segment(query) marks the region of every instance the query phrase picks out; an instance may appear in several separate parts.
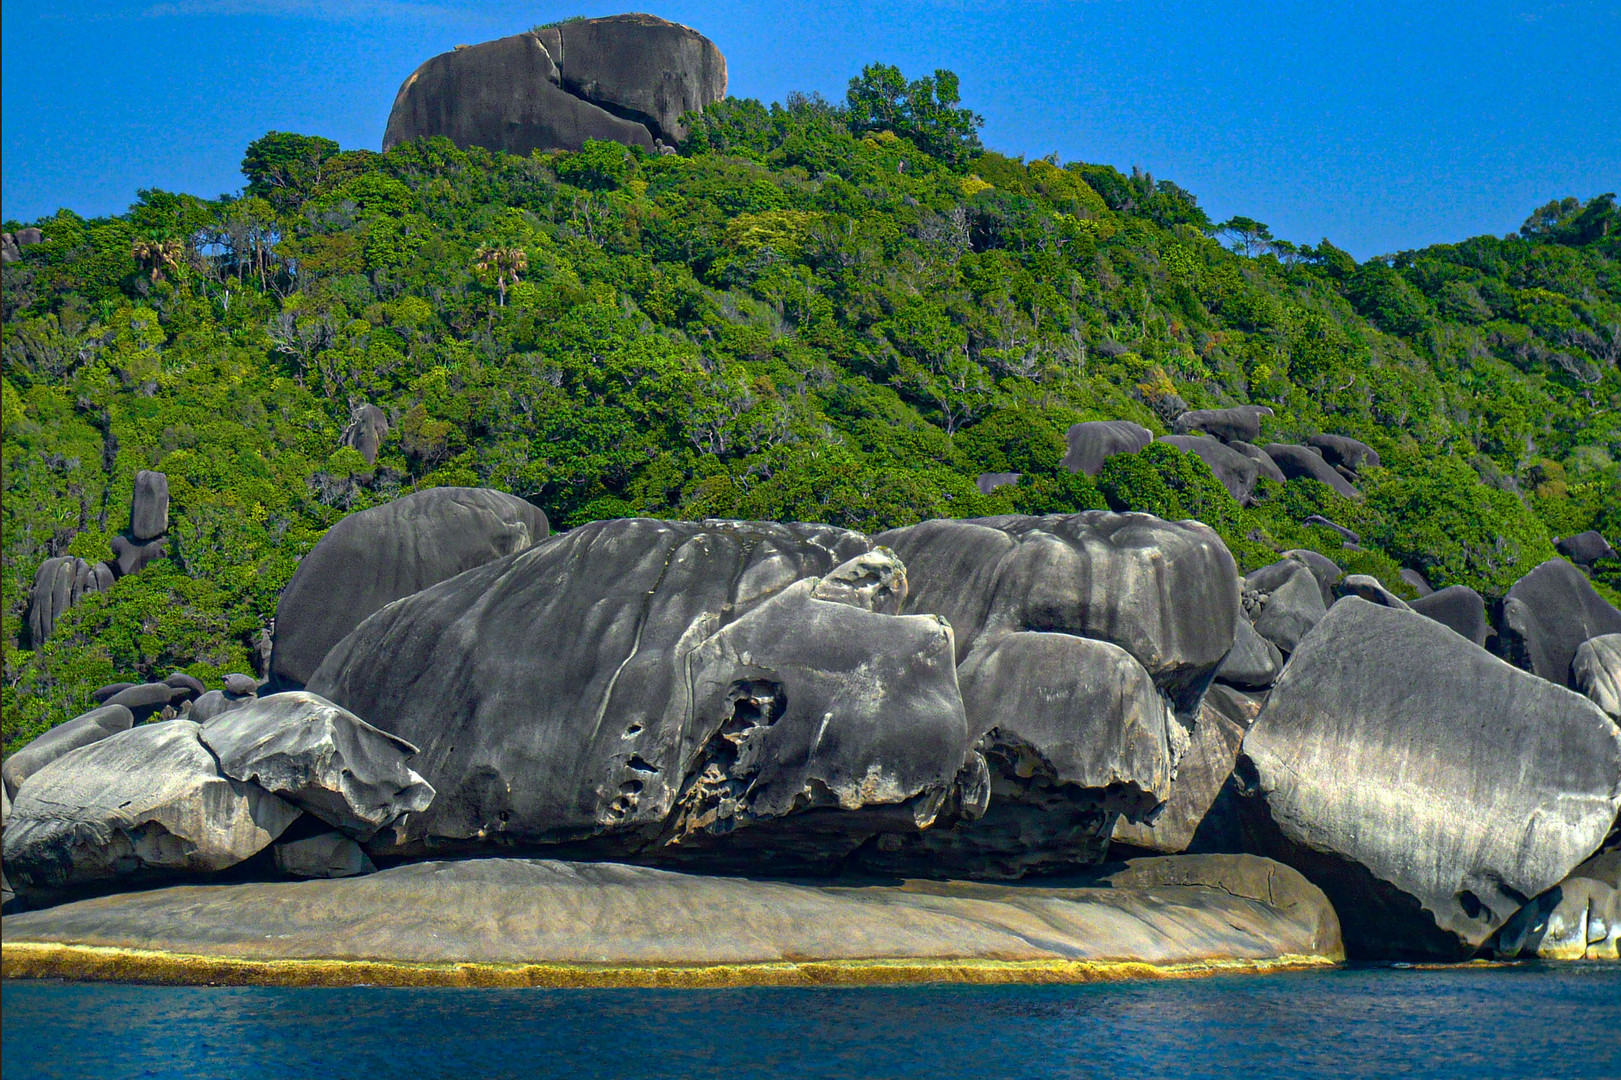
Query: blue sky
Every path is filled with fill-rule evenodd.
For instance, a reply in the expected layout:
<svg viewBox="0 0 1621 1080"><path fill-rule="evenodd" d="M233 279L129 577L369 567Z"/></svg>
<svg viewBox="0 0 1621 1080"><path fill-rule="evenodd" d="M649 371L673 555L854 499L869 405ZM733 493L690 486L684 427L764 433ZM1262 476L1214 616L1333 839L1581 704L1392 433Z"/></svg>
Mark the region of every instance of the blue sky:
<svg viewBox="0 0 1621 1080"><path fill-rule="evenodd" d="M698 28L728 56L732 95L778 100L796 88L837 98L861 64L880 58L915 76L943 66L961 74L965 102L985 116L984 141L1004 153L1142 166L1184 185L1218 219L1240 212L1268 222L1279 236L1307 243L1326 236L1360 257L1516 228L1535 205L1568 194L1584 197L1621 188L1621 2L1347 2L1200 3L1195 0L1070 0L657 3L646 10ZM330 136L347 148L378 148L394 92L419 61L458 44L486 40L561 16L637 10L624 4L415 0L4 0L0 22L0 214L24 222L66 206L87 215L121 212L143 186L213 195L241 187L238 167L245 144L271 128Z"/></svg>

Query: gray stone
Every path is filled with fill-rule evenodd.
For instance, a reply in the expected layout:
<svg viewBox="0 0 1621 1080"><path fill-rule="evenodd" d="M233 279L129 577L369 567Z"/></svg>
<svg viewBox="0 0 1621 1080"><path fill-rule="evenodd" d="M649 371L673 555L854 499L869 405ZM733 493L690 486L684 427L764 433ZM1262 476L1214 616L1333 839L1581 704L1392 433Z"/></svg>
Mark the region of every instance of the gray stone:
<svg viewBox="0 0 1621 1080"><path fill-rule="evenodd" d="M131 711L136 723L141 723L173 702L183 697L186 692L162 683L136 684L108 698L107 704L121 706Z"/></svg>
<svg viewBox="0 0 1621 1080"><path fill-rule="evenodd" d="M1247 441L1233 440L1228 443L1229 447L1252 460L1257 465L1259 477L1279 483L1285 483L1286 477L1265 451Z"/></svg>
<svg viewBox="0 0 1621 1080"><path fill-rule="evenodd" d="M104 704L117 694L138 684L131 682L118 682L103 686L92 692L92 699L99 704Z"/></svg>
<svg viewBox="0 0 1621 1080"><path fill-rule="evenodd" d="M1379 454L1366 444L1346 436L1330 434L1318 434L1307 439L1307 446L1319 452L1329 465L1345 469L1355 475L1367 467L1376 467L1381 464Z"/></svg>
<svg viewBox="0 0 1621 1080"><path fill-rule="evenodd" d="M989 494L999 487L1016 485L1022 476L1022 473L1008 472L1000 472L998 473L982 473L976 479L976 486L982 494Z"/></svg>
<svg viewBox="0 0 1621 1080"><path fill-rule="evenodd" d="M121 705L105 705L50 729L7 757L0 772L7 795L13 795L26 779L65 754L130 728L135 720L131 710Z"/></svg>
<svg viewBox="0 0 1621 1080"><path fill-rule="evenodd" d="M1200 432L1224 443L1238 441L1253 443L1260 437L1260 422L1263 417L1271 417L1275 415L1272 409L1264 406L1245 405L1230 408L1198 410L1183 413L1172 424L1173 432L1178 435Z"/></svg>
<svg viewBox="0 0 1621 1080"><path fill-rule="evenodd" d="M1419 598L1409 605L1411 609L1448 627L1476 645L1486 646L1493 633L1487 614L1484 599L1474 589L1456 584Z"/></svg>
<svg viewBox="0 0 1621 1080"><path fill-rule="evenodd" d="M361 402L352 408L350 422L340 434L339 445L353 448L363 456L368 465L375 464L382 442L391 429L386 414L378 407L369 403Z"/></svg>
<svg viewBox="0 0 1621 1080"><path fill-rule="evenodd" d="M143 542L153 540L167 533L169 521L169 491L166 474L157 471L141 470L135 476L132 499L130 533L135 540Z"/></svg>
<svg viewBox="0 0 1621 1080"><path fill-rule="evenodd" d="M1304 564L1311 570L1318 581L1325 608L1332 605L1336 597L1332 588L1344 575L1344 570L1328 557L1310 549L1292 549L1284 552L1284 557Z"/></svg>
<svg viewBox="0 0 1621 1080"><path fill-rule="evenodd" d="M727 73L725 60L714 44L692 29L643 13L565 22L557 28L559 51L550 52L559 67L563 88L620 116L631 116L645 124L653 136L674 147L687 136L680 118L687 112L697 112L726 97Z"/></svg>
<svg viewBox="0 0 1621 1080"><path fill-rule="evenodd" d="M1308 516L1302 521L1302 525L1326 528L1334 532L1344 541L1354 544L1359 543L1361 537L1357 533L1340 525L1321 515L1314 514Z"/></svg>
<svg viewBox="0 0 1621 1080"><path fill-rule="evenodd" d="M374 873L377 869L355 840L338 832L326 832L300 840L276 844L272 850L276 867L288 876L309 879L331 879Z"/></svg>
<svg viewBox="0 0 1621 1080"><path fill-rule="evenodd" d="M11 264L21 260L21 254L14 235L8 232L0 233L0 264Z"/></svg>
<svg viewBox="0 0 1621 1080"><path fill-rule="evenodd" d="M886 532L875 539L896 552L907 566L910 592L905 611L941 615L955 630L959 658L964 658L982 637L1017 631L1052 631L1107 641L1122 647L1144 666L1181 713L1194 714L1200 696L1233 644L1233 627L1238 608L1237 574L1232 557L1214 531L1195 521L1170 522L1145 514L1092 511L1070 515L992 517L965 521L936 520Z"/></svg>
<svg viewBox="0 0 1621 1080"><path fill-rule="evenodd" d="M120 535L112 538L110 544L115 556L114 568L117 576L122 577L137 573L157 559L167 557L167 539L162 537L142 543L138 543L124 536Z"/></svg>
<svg viewBox="0 0 1621 1080"><path fill-rule="evenodd" d="M16 242L19 248L44 242L42 232L38 227L26 227L21 229L15 234Z"/></svg>
<svg viewBox="0 0 1621 1080"><path fill-rule="evenodd" d="M1146 428L1129 420L1080 422L1071 426L1066 433L1067 451L1061 465L1071 472L1079 472L1096 477L1107 459L1117 454L1138 452L1154 440L1153 432Z"/></svg>
<svg viewBox="0 0 1621 1080"><path fill-rule="evenodd" d="M256 696L260 684L251 676L243 673L233 672L225 675L223 679L224 690L228 694L239 698Z"/></svg>
<svg viewBox="0 0 1621 1080"><path fill-rule="evenodd" d="M1235 639L1233 647L1216 672L1217 681L1244 688L1257 689L1272 685L1283 666L1283 658L1277 646L1260 635L1248 618L1241 615L1235 619Z"/></svg>
<svg viewBox="0 0 1621 1080"><path fill-rule="evenodd" d="M1251 573L1244 580L1245 597L1255 596L1258 609L1254 614L1254 629L1263 638L1275 645L1284 653L1292 653L1326 612L1317 577L1306 564L1290 559L1285 559Z"/></svg>
<svg viewBox="0 0 1621 1080"><path fill-rule="evenodd" d="M1257 464L1250 458L1208 436L1172 435L1162 437L1158 440L1199 457L1240 505L1250 505L1252 493L1260 474Z"/></svg>
<svg viewBox="0 0 1621 1080"><path fill-rule="evenodd" d="M1571 666L1580 643L1596 636L1621 632L1621 612L1598 594L1581 571L1566 560L1555 558L1542 563L1510 588L1503 603L1501 634L1504 655L1512 662L1558 685L1573 686Z"/></svg>
<svg viewBox="0 0 1621 1080"><path fill-rule="evenodd" d="M233 698L218 689L206 692L194 701L188 714L188 718L197 723L202 724L223 713L250 703L257 698Z"/></svg>
<svg viewBox="0 0 1621 1080"><path fill-rule="evenodd" d="M1526 905L1493 937L1486 950L1502 958L1532 958L1552 960L1621 960L1621 850L1600 853L1574 870L1566 879Z"/></svg>
<svg viewBox="0 0 1621 1080"><path fill-rule="evenodd" d="M201 696L207 689L201 681L190 675L183 672L174 672L164 680L165 684L175 689L183 690L189 693L191 701Z"/></svg>
<svg viewBox="0 0 1621 1080"><path fill-rule="evenodd" d="M271 695L214 716L201 729L201 739L218 760L221 773L234 780L254 783L351 836L365 841L404 815L425 811L434 799L434 789L405 764L417 748L314 694L299 691Z"/></svg>
<svg viewBox="0 0 1621 1080"><path fill-rule="evenodd" d="M1402 568L1399 573L1401 580L1414 589L1420 597L1432 595L1434 591L1430 586L1422 573L1416 570L1408 568Z"/></svg>
<svg viewBox="0 0 1621 1080"><path fill-rule="evenodd" d="M1373 576L1364 574L1352 574L1342 579L1336 587L1339 597L1355 596L1374 604L1400 610L1411 610L1408 604L1389 590Z"/></svg>
<svg viewBox="0 0 1621 1080"><path fill-rule="evenodd" d="M169 872L217 872L252 856L276 838L300 811L258 787L222 777L199 737L200 726L183 719L133 728L71 751L28 777L15 794L12 819L3 836L6 869L19 893L50 890L117 878Z"/></svg>
<svg viewBox="0 0 1621 1080"><path fill-rule="evenodd" d="M1123 817L1115 822L1112 836L1115 844L1166 854L1178 854L1189 850L1232 773L1246 727L1225 714L1208 699L1203 705L1189 748L1178 763L1165 806L1152 821L1131 821ZM1111 849L1115 858L1120 853Z"/></svg>
<svg viewBox="0 0 1621 1080"><path fill-rule="evenodd" d="M1320 481L1342 496L1354 499L1362 499L1362 494L1328 464L1321 455L1306 447L1295 445L1272 443L1263 448L1288 479L1312 479Z"/></svg>
<svg viewBox="0 0 1621 1080"><path fill-rule="evenodd" d="M38 569L30 593L28 623L31 640L36 647L47 640L66 611L91 593L107 591L112 585L113 577L106 564L93 564L74 556L62 556L45 560Z"/></svg>
<svg viewBox="0 0 1621 1080"><path fill-rule="evenodd" d="M415 765L439 793L432 806L389 834L405 849L432 844L590 842L595 850L671 859L832 861L880 831L917 831L937 814L973 744L957 689L950 630L937 619L887 615L842 598L887 604L868 537L827 526L627 519L592 523L402 599L371 617L329 653L308 688L423 749Z"/></svg>
<svg viewBox="0 0 1621 1080"><path fill-rule="evenodd" d="M1327 893L1341 917L1348 949L1363 957L1427 955L1451 958L1469 956L1530 899L1561 880L1604 841L1621 807L1621 730L1586 699L1510 667L1432 620L1351 597L1337 602L1295 653L1245 740L1237 772L1248 780L1245 827L1250 849L1293 865Z"/></svg>
<svg viewBox="0 0 1621 1080"><path fill-rule="evenodd" d="M1617 555L1615 550L1605 537L1596 531L1590 530L1557 540L1556 549L1573 563L1585 566L1589 566L1601 559L1616 559Z"/></svg>
<svg viewBox="0 0 1621 1080"><path fill-rule="evenodd" d="M394 601L538 542L550 533L545 513L513 495L486 489L446 487L426 490L343 518L302 560L278 602L271 667L273 676L286 686L303 686L330 649L372 613Z"/></svg>
<svg viewBox="0 0 1621 1080"><path fill-rule="evenodd" d="M1621 722L1621 634L1607 634L1590 638L1578 648L1572 663L1572 683L1574 688L1586 696L1611 717Z"/></svg>

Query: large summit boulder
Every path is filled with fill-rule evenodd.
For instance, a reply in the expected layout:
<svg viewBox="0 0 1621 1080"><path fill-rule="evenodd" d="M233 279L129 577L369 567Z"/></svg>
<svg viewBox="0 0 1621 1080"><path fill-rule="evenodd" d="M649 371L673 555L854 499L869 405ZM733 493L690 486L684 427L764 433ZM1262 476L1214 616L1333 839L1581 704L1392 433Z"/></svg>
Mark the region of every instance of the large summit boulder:
<svg viewBox="0 0 1621 1080"><path fill-rule="evenodd" d="M1364 957L1426 954L1451 959L1472 954L1527 901L1560 881L1603 843L1621 807L1621 730L1585 698L1511 667L1431 619L1350 597L1339 600L1294 653L1245 742L1236 774L1246 780L1245 828L1250 848L1296 867L1330 896L1342 920L1348 951Z"/></svg>
<svg viewBox="0 0 1621 1080"><path fill-rule="evenodd" d="M609 140L653 150L659 141L672 146L686 136L679 117L725 98L727 80L725 60L712 42L689 28L648 15L635 14L573 21L443 53L424 62L399 89L385 132L384 150L418 137L447 136L460 147L478 146L523 156L537 150L579 150L587 139Z"/></svg>
<svg viewBox="0 0 1621 1080"><path fill-rule="evenodd" d="M301 562L278 602L271 666L272 677L299 688L309 680L329 650L371 614L391 602L536 543L549 535L546 514L518 497L488 489L445 487L429 489L346 517L331 528Z"/></svg>
<svg viewBox="0 0 1621 1080"><path fill-rule="evenodd" d="M1090 511L1071 515L1028 516L1012 515L969 520L933 520L879 534L877 541L895 550L907 567L910 592L903 611L942 615L956 632L958 655L965 658L981 639L1018 631L1058 632L1105 641L1121 647L1142 665L1181 713L1193 715L1201 694L1232 647L1240 597L1235 562L1215 531L1196 521L1169 522L1148 514Z"/></svg>
<svg viewBox="0 0 1621 1080"><path fill-rule="evenodd" d="M577 841L596 851L680 859L697 853L722 862L752 848L756 863L832 862L880 831L917 831L938 815L974 742L957 688L951 630L939 618L890 615L905 592L900 565L863 535L827 526L627 519L592 523L403 599L372 616L329 653L308 688L422 749L413 764L439 793L430 807L389 834L403 848Z"/></svg>
<svg viewBox="0 0 1621 1080"><path fill-rule="evenodd" d="M1582 572L1566 560L1555 558L1542 563L1512 586L1503 601L1501 634L1504 655L1520 666L1559 685L1575 687L1571 666L1580 644L1594 637L1621 632L1621 612L1599 595Z"/></svg>

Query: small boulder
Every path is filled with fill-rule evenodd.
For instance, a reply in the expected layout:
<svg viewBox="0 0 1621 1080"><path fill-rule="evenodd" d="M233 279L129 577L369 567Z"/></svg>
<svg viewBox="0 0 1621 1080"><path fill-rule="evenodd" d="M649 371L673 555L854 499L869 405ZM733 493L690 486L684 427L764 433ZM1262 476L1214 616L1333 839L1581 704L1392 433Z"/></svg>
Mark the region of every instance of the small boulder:
<svg viewBox="0 0 1621 1080"><path fill-rule="evenodd" d="M252 676L237 672L233 672L225 675L223 679L224 690L228 694L239 698L256 696L260 685Z"/></svg>
<svg viewBox="0 0 1621 1080"><path fill-rule="evenodd" d="M1329 465L1349 470L1353 475L1368 467L1377 467L1381 464L1379 454L1366 444L1346 436L1330 434L1318 434L1307 439L1307 446L1319 452Z"/></svg>
<svg viewBox="0 0 1621 1080"><path fill-rule="evenodd" d="M1179 435L1200 432L1223 443L1238 441L1253 443L1260 437L1260 419L1275 415L1272 409L1264 406L1245 405L1228 408L1197 410L1182 413L1172 424L1173 433Z"/></svg>
<svg viewBox="0 0 1621 1080"><path fill-rule="evenodd" d="M1271 685L1281 671L1284 661L1278 647L1258 633L1248 618L1241 615L1235 620L1235 641L1233 647L1218 669L1215 678L1219 682L1247 689L1260 689Z"/></svg>
<svg viewBox="0 0 1621 1080"><path fill-rule="evenodd" d="M1253 572L1244 579L1244 596L1252 615L1255 632L1285 653L1292 653L1301 641L1322 618L1326 612L1317 578L1306 564L1290 559L1285 559Z"/></svg>
<svg viewBox="0 0 1621 1080"><path fill-rule="evenodd" d="M1158 440L1199 457L1240 505L1249 505L1254 487L1260 476L1259 468L1254 461L1216 439L1206 436L1173 435L1162 437Z"/></svg>
<svg viewBox="0 0 1621 1080"><path fill-rule="evenodd" d="M1454 585L1419 598L1409 605L1411 609L1448 627L1476 645L1485 647L1493 634L1484 600L1478 592L1466 586Z"/></svg>
<svg viewBox="0 0 1621 1080"><path fill-rule="evenodd" d="M1510 588L1503 602L1501 634L1504 654L1511 662L1559 685L1572 687L1571 666L1580 644L1593 637L1621 632L1621 611L1601 598L1583 573L1569 562L1555 558L1542 563Z"/></svg>
<svg viewBox="0 0 1621 1080"><path fill-rule="evenodd" d="M200 726L184 720L134 727L69 752L30 776L16 792L11 821L3 836L6 871L20 891L45 891L122 877L163 872L216 872L247 859L272 842L300 814L296 808L256 786L221 777L214 758L199 740Z"/></svg>
<svg viewBox="0 0 1621 1080"><path fill-rule="evenodd" d="M130 533L135 540L143 542L153 540L167 533L169 522L169 491L167 478L164 473L150 470L141 470L136 474L132 499Z"/></svg>
<svg viewBox="0 0 1621 1080"><path fill-rule="evenodd" d="M1287 479L1273 460L1260 448L1246 441L1234 440L1226 444L1232 449L1244 455L1255 463L1260 477L1279 483L1284 483Z"/></svg>
<svg viewBox="0 0 1621 1080"><path fill-rule="evenodd" d="M207 689L201 681L184 672L174 672L164 680L165 684L175 689L185 691L189 700L194 700L202 695Z"/></svg>
<svg viewBox="0 0 1621 1080"><path fill-rule="evenodd" d="M0 772L7 795L14 794L27 778L69 752L129 729L134 723L133 712L121 705L113 704L100 707L48 730L7 757Z"/></svg>
<svg viewBox="0 0 1621 1080"><path fill-rule="evenodd" d="M92 699L99 704L104 704L117 694L138 684L131 682L119 682L103 686L92 692Z"/></svg>
<svg viewBox="0 0 1621 1080"><path fill-rule="evenodd" d="M1336 587L1337 594L1341 597L1356 596L1366 601L1386 607L1401 610L1411 610L1408 604L1389 590L1372 575L1360 574L1352 574L1342 579Z"/></svg>
<svg viewBox="0 0 1621 1080"><path fill-rule="evenodd" d="M1344 575L1344 570L1328 557L1310 549L1292 549L1284 552L1284 557L1305 564L1313 573L1319 584L1325 608L1332 605L1336 597L1332 588Z"/></svg>
<svg viewBox="0 0 1621 1080"><path fill-rule="evenodd" d="M340 435L340 445L351 447L361 454L368 465L375 464L383 440L391 430L386 414L378 407L369 403L361 402L352 409L350 422Z"/></svg>
<svg viewBox="0 0 1621 1080"><path fill-rule="evenodd" d="M1067 452L1061 464L1071 472L1080 472L1090 476L1096 476L1108 458L1118 454L1137 453L1154 440L1153 432L1146 428L1129 420L1083 422L1072 425L1066 432Z"/></svg>
<svg viewBox="0 0 1621 1080"><path fill-rule="evenodd" d="M999 472L997 473L982 473L976 479L976 486L982 494L989 494L999 487L1016 485L1022 477L1022 473L1010 472Z"/></svg>
<svg viewBox="0 0 1621 1080"><path fill-rule="evenodd" d="M1598 854L1575 869L1566 879L1525 905L1493 938L1486 950L1501 958L1532 958L1552 960L1621 960L1621 851L1609 851Z"/></svg>
<svg viewBox="0 0 1621 1080"><path fill-rule="evenodd" d="M122 577L137 573L156 560L167 556L167 539L162 537L142 543L138 543L122 535L112 537L111 546L115 556L114 567L117 576Z"/></svg>
<svg viewBox="0 0 1621 1080"><path fill-rule="evenodd" d="M211 690L200 696L192 704L187 717L194 722L202 724L223 713L250 703L256 699L252 697L244 698L234 698L219 690Z"/></svg>
<svg viewBox="0 0 1621 1080"><path fill-rule="evenodd" d="M273 849L274 862L280 871L292 877L307 879L326 879L348 877L375 872L376 868L355 840L338 832L332 831L294 841L276 844Z"/></svg>
<svg viewBox="0 0 1621 1080"><path fill-rule="evenodd" d="M1361 499L1363 494L1328 464L1320 454L1307 447L1296 445L1272 443L1265 446L1264 450L1288 479L1312 479L1320 481L1342 496L1354 499Z"/></svg>
<svg viewBox="0 0 1621 1080"><path fill-rule="evenodd" d="M1207 695L1189 746L1178 763L1165 806L1153 820L1132 821L1122 817L1115 822L1111 838L1115 844L1166 854L1175 854L1188 851L1232 772L1246 728L1222 711Z"/></svg>
<svg viewBox="0 0 1621 1080"><path fill-rule="evenodd" d="M1399 571L1400 579L1415 590L1419 597L1429 596L1434 592L1421 572L1408 568L1404 568Z"/></svg>
<svg viewBox="0 0 1621 1080"><path fill-rule="evenodd" d="M1572 663L1572 680L1574 688L1585 695L1612 718L1621 721L1621 634L1606 634L1589 639L1578 648Z"/></svg>
<svg viewBox="0 0 1621 1080"><path fill-rule="evenodd" d="M413 745L376 728L323 698L304 692L287 692L266 697L214 716L201 728L201 739L218 760L221 771L233 780L252 782L355 838L366 840L407 813L424 811L434 799L434 789L404 763L418 752Z"/></svg>
<svg viewBox="0 0 1621 1080"><path fill-rule="evenodd" d="M1360 536L1356 532L1344 527L1321 515L1314 514L1306 517L1301 523L1306 526L1327 528L1340 536L1342 540L1352 544L1360 543Z"/></svg>
<svg viewBox="0 0 1621 1080"><path fill-rule="evenodd" d="M1595 530L1591 530L1557 540L1555 544L1556 550L1572 562L1582 566L1589 566L1601 559L1617 559L1617 553L1608 540Z"/></svg>

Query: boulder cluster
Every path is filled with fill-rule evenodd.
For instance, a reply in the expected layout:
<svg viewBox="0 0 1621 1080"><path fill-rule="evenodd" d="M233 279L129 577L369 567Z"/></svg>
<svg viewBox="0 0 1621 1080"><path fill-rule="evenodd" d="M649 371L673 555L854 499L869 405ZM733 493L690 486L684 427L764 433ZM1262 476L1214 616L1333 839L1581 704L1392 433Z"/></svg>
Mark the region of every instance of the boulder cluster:
<svg viewBox="0 0 1621 1080"><path fill-rule="evenodd" d="M653 152L671 152L686 133L681 117L724 99L727 85L726 61L714 44L694 30L644 13L571 20L478 45L461 46L425 61L399 88L382 141L385 151L415 138L445 136L464 149L475 146L518 155L547 150L581 150L586 140L614 141Z"/></svg>
<svg viewBox="0 0 1621 1080"><path fill-rule="evenodd" d="M823 525L735 521L604 520L550 537L542 513L501 492L445 487L350 516L307 555L278 606L271 685L224 702L137 712L118 697L27 746L6 762L5 872L26 905L171 874L341 876L426 860L531 855L764 875L1011 879L1083 869L1122 856L1260 855L1294 868L1330 899L1351 956L1618 956L1617 810L1621 810L1621 617L1571 564L1555 559L1525 577L1491 616L1479 595L1446 589L1410 605L1315 553L1297 552L1242 578L1221 539L1202 523L1109 512L930 521L872 536ZM1316 458L1351 470L1364 460L1345 447ZM1236 412L1222 431L1243 434L1254 415Z"/></svg>
<svg viewBox="0 0 1621 1080"><path fill-rule="evenodd" d="M0 263L13 263L21 260L21 248L44 242L42 232L38 228L28 227L20 230L15 234L8 232L0 234Z"/></svg>
<svg viewBox="0 0 1621 1080"><path fill-rule="evenodd" d="M140 470L135 477L129 528L111 540L114 559L94 564L71 554L46 559L37 570L30 594L28 625L31 642L36 648L48 639L65 612L88 594L107 591L117 579L140 571L155 559L166 557L169 522L169 493L167 476L160 471Z"/></svg>

